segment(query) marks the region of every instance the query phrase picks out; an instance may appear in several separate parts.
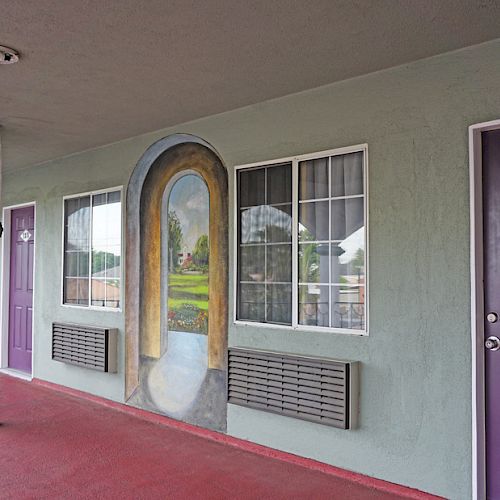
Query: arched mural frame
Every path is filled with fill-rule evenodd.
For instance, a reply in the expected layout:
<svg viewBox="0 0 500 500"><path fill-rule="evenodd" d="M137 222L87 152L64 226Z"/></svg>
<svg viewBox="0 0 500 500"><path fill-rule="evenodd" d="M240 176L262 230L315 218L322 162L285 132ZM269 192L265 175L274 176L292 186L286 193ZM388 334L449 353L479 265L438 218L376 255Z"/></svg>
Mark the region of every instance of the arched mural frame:
<svg viewBox="0 0 500 500"><path fill-rule="evenodd" d="M215 149L201 138L187 134L175 134L159 140L148 148L138 162L131 176L127 190L125 320L125 399L129 400L139 383L139 358L140 354L156 358L160 357L161 307L161 214L163 193L170 180L179 173L190 170L201 176L207 185L210 198L209 233L210 248L209 283L208 367L212 369L225 370L227 361L228 311L228 178L227 171Z"/></svg>

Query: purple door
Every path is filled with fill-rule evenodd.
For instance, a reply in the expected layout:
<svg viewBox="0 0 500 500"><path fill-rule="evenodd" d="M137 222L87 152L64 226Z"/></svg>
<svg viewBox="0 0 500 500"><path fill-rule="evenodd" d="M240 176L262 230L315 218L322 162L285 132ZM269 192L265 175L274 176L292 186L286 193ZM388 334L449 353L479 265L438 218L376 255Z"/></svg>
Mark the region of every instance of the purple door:
<svg viewBox="0 0 500 500"><path fill-rule="evenodd" d="M485 319L484 323L485 343L486 427L486 465L487 499L500 499L500 343L500 130L482 132L483 182L483 222L484 244L484 285Z"/></svg>
<svg viewBox="0 0 500 500"><path fill-rule="evenodd" d="M8 361L9 367L26 372L31 373L32 331L33 281L34 248L35 232L34 207L27 207L11 211L11 232L9 317L9 357Z"/></svg>

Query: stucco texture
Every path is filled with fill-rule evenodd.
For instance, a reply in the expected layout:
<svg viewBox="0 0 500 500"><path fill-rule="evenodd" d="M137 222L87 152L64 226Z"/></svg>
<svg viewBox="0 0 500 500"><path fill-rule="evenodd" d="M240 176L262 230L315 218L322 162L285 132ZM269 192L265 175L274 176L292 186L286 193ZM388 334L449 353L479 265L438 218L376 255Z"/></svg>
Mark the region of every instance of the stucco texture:
<svg viewBox="0 0 500 500"><path fill-rule="evenodd" d="M173 133L192 133L214 145L228 168L230 183L230 242L234 228L234 191L232 171L235 165L363 143L369 144L369 254L370 316L368 337L237 326L230 321L229 345L267 348L295 353L355 360L362 362L360 427L356 430L345 431L233 406L228 411L228 432L233 435L457 500L471 497L471 377L468 160L467 126L500 117L500 41L478 46L188 123L6 175L4 181L3 206L37 200L37 213L34 376L120 401L124 398L124 314L71 309L60 306L61 282L62 196L126 184L138 159L155 140ZM118 374L100 374L50 360L50 338L52 321L72 321L120 328ZM233 282L230 278L230 315L232 319ZM230 270L235 256L230 248Z"/></svg>

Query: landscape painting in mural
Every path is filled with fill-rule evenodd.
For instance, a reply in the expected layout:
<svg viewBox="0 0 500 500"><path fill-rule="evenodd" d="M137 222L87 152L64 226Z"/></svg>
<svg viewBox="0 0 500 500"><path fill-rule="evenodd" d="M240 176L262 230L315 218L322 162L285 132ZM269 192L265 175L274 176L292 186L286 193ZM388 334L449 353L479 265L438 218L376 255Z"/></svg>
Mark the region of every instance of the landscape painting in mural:
<svg viewBox="0 0 500 500"><path fill-rule="evenodd" d="M204 334L208 334L208 276L209 254L208 226L209 200L208 191L206 185L202 179L196 175L190 174L184 176L175 183L170 193L168 205L168 331L190 332Z"/></svg>

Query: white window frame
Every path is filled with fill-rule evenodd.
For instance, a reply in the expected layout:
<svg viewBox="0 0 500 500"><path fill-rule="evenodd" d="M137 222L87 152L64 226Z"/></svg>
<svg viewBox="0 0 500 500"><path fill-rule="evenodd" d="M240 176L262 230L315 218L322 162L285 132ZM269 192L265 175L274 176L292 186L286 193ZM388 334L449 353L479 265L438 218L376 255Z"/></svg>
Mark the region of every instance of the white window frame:
<svg viewBox="0 0 500 500"><path fill-rule="evenodd" d="M306 154L235 166L233 180L233 199L234 203L233 220L233 275L234 279L233 324L237 326L287 330L292 331L304 331L334 333L367 336L369 335L369 251L368 168L368 143L321 151ZM364 330L304 325L298 324L298 210L299 206L298 193L298 172L299 162L331 156L343 155L362 151L363 155L364 218L365 256L365 324ZM284 163L292 163L292 169L292 300L292 325L285 325L241 320L237 319L238 291L238 216L238 171L245 169L267 166L280 165Z"/></svg>
<svg viewBox="0 0 500 500"><path fill-rule="evenodd" d="M62 230L61 237L62 245L60 302L62 307L72 309L120 313L123 312L124 288L123 284L124 282L124 225L124 208L125 204L123 198L123 186L108 188L70 195L63 196L62 203ZM92 196L102 194L116 192L120 191L121 215L121 236L120 275L120 308L113 308L105 306L96 306L91 304L91 279L89 279L89 306L81 305L66 304L64 301L64 274L65 252L65 204L66 200L90 196L92 201ZM92 204L90 204L90 244L92 244ZM91 269L92 261L91 250L89 253L89 274Z"/></svg>

